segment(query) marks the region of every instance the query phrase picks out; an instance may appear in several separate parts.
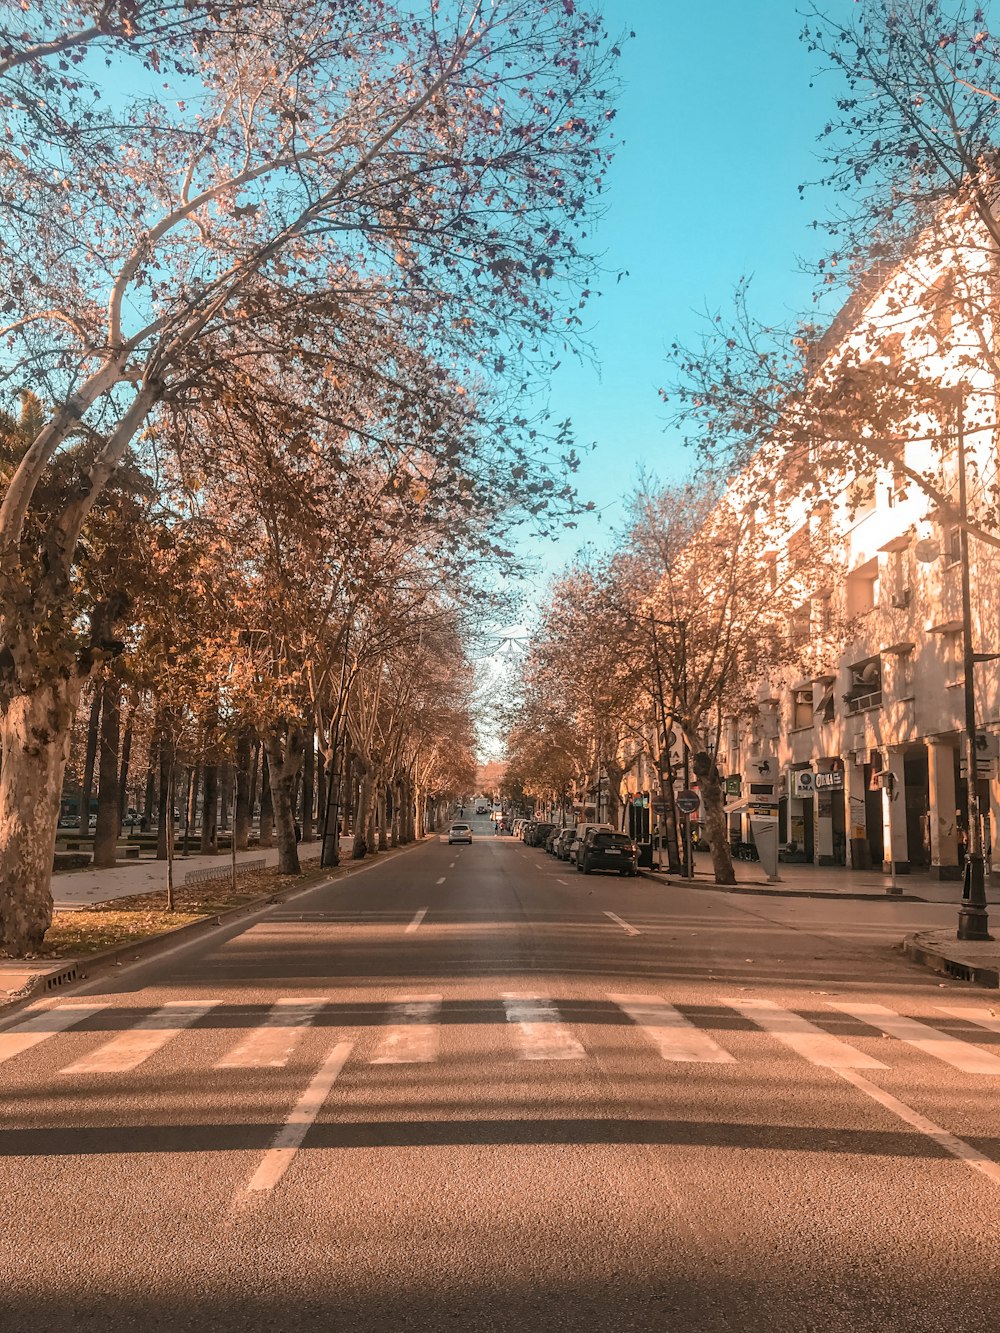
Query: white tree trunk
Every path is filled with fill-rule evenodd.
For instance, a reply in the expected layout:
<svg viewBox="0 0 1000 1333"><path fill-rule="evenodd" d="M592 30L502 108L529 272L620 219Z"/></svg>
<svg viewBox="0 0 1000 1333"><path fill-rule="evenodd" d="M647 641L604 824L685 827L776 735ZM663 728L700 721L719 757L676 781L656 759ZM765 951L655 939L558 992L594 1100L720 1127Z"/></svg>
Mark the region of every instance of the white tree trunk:
<svg viewBox="0 0 1000 1333"><path fill-rule="evenodd" d="M0 946L16 956L38 951L52 918L51 875L64 771L81 681L74 676L41 687L32 694L15 696L0 718L0 748L3 758L0 774Z"/></svg>

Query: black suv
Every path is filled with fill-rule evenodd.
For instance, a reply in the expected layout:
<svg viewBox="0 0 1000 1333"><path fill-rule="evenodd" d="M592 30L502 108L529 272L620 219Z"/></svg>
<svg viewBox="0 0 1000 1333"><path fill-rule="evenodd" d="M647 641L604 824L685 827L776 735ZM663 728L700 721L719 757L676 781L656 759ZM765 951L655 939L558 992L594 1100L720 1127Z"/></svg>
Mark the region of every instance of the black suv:
<svg viewBox="0 0 1000 1333"><path fill-rule="evenodd" d="M554 824L545 822L535 823L526 841L532 846L544 846L546 840L549 835L556 827Z"/></svg>
<svg viewBox="0 0 1000 1333"><path fill-rule="evenodd" d="M638 851L637 846L627 834L602 830L590 829L577 853L577 871L588 875L594 869L616 871L621 875L637 876Z"/></svg>

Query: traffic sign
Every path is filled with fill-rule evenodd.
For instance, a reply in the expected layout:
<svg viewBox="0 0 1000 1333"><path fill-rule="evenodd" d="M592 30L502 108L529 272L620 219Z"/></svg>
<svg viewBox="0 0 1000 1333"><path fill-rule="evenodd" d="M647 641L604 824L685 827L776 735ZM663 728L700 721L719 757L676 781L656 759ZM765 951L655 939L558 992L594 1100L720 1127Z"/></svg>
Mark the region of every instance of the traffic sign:
<svg viewBox="0 0 1000 1333"><path fill-rule="evenodd" d="M690 815L696 812L700 806L700 798L697 792L687 790L679 792L676 798L676 804L679 810L686 815Z"/></svg>

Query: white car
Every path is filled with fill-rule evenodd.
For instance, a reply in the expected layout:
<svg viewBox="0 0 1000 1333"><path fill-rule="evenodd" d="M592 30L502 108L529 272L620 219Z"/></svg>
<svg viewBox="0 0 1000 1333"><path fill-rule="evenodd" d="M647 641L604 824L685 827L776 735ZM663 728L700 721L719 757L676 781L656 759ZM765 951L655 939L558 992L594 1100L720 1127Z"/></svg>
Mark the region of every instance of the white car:
<svg viewBox="0 0 1000 1333"><path fill-rule="evenodd" d="M448 841L449 845L458 842L466 842L471 844L473 840L472 827L467 823L455 823L450 826L448 834Z"/></svg>

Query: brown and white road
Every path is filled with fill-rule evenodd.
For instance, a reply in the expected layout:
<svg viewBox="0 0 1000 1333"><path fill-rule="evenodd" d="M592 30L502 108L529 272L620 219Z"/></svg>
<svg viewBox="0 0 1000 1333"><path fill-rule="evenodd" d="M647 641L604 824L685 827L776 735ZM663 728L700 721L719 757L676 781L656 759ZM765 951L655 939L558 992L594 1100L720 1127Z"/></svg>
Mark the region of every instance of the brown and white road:
<svg viewBox="0 0 1000 1333"><path fill-rule="evenodd" d="M585 876L509 838L480 837L470 848L429 842L169 956L50 999L0 1026L0 1330L26 1330L379 1330L768 1330L996 1330L1000 1323L1000 1004L987 992L925 975L890 950L905 912L920 925L920 904L752 900L603 875Z"/></svg>

